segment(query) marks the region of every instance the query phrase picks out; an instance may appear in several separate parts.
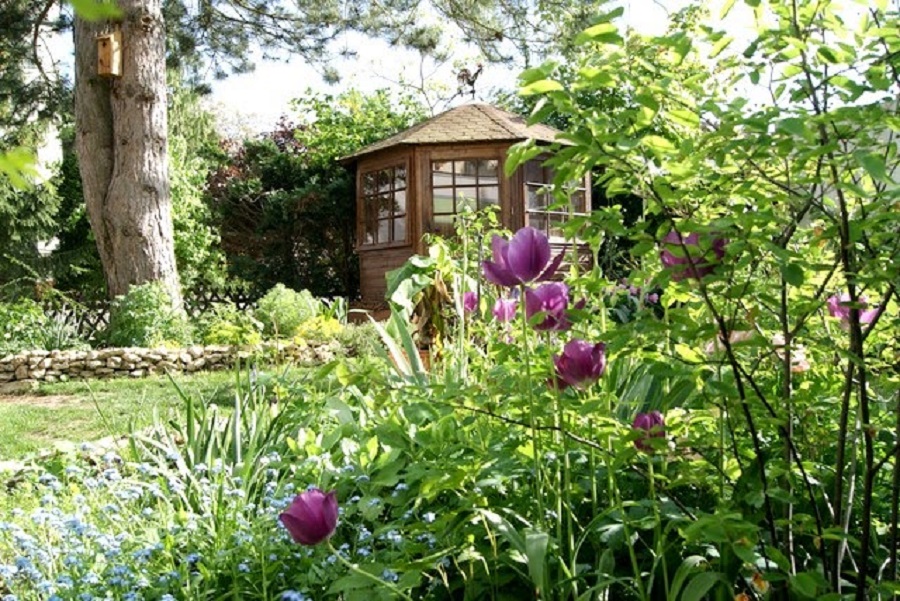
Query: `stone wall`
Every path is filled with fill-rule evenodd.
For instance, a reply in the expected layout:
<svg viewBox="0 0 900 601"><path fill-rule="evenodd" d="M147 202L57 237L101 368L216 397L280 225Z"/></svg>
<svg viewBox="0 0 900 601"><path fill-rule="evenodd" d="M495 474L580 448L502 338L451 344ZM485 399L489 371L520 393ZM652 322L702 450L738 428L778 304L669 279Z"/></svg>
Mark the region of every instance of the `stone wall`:
<svg viewBox="0 0 900 601"><path fill-rule="evenodd" d="M0 385L13 382L51 382L91 378L124 377L140 378L148 375L172 371L189 372L230 368L240 359L246 359L256 354L270 360L280 360L303 364L326 362L334 358L341 349L336 341L318 344L283 344L267 343L260 349L253 350L229 346L193 346L182 349L113 348L94 350L33 350L0 358Z"/></svg>

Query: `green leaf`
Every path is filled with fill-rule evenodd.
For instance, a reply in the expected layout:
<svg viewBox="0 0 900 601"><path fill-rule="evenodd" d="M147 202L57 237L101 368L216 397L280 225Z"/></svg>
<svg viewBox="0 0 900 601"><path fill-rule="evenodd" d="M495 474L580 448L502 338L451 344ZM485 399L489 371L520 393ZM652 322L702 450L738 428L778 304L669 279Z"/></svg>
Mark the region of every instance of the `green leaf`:
<svg viewBox="0 0 900 601"><path fill-rule="evenodd" d="M836 56L832 50L826 47L820 47L817 52L817 55L823 60L829 63L834 64L839 62Z"/></svg>
<svg viewBox="0 0 900 601"><path fill-rule="evenodd" d="M635 100L642 106L650 109L655 112L659 109L659 103L651 94L640 93L635 96Z"/></svg>
<svg viewBox="0 0 900 601"><path fill-rule="evenodd" d="M732 36L724 36L715 43L710 53L709 58L714 58L718 56L725 48L727 48L734 39Z"/></svg>
<svg viewBox="0 0 900 601"><path fill-rule="evenodd" d="M564 87L558 81L547 79L536 81L523 87L519 91L520 95L526 96L564 90Z"/></svg>
<svg viewBox="0 0 900 601"><path fill-rule="evenodd" d="M855 152L854 156L859 163L866 171L873 180L880 181L884 181L888 180L885 162L882 156L874 153Z"/></svg>
<svg viewBox="0 0 900 601"><path fill-rule="evenodd" d="M782 276L787 283L796 287L802 286L804 282L804 271L797 263L789 263L781 266L781 270Z"/></svg>
<svg viewBox="0 0 900 601"><path fill-rule="evenodd" d="M35 175L36 171L34 167L35 160L35 156L25 148L15 148L0 155L0 173L6 174L14 188L24 189L30 185L26 175Z"/></svg>
<svg viewBox="0 0 900 601"><path fill-rule="evenodd" d="M807 131L805 123L805 120L797 117L792 117L781 120L777 125L776 129L790 135L801 137L805 137Z"/></svg>
<svg viewBox="0 0 900 601"><path fill-rule="evenodd" d="M547 593L546 572L546 555L549 542L549 535L545 532L528 530L525 535L525 552L528 562L529 574L533 583L542 596Z"/></svg>
<svg viewBox="0 0 900 601"><path fill-rule="evenodd" d="M721 20L725 18L730 12L732 8L735 3L735 0L726 0L720 12L719 19Z"/></svg>
<svg viewBox="0 0 900 601"><path fill-rule="evenodd" d="M88 21L95 21L105 19L113 19L121 17L122 13L115 2L111 2L107 0L69 0L76 14L81 18Z"/></svg>
<svg viewBox="0 0 900 601"><path fill-rule="evenodd" d="M704 572L696 575L685 588L683 596L681 598L682 601L701 601L714 585L722 579L721 575L716 572Z"/></svg>
<svg viewBox="0 0 900 601"><path fill-rule="evenodd" d="M643 145L656 152L665 153L670 153L675 151L675 147L673 143L667 139L657 135L647 135L642 138L640 142Z"/></svg>
<svg viewBox="0 0 900 601"><path fill-rule="evenodd" d="M591 26L576 36L575 41L576 44L583 44L587 42L592 42L616 44L620 43L622 39L618 33L617 28L613 23L604 22Z"/></svg>
<svg viewBox="0 0 900 601"><path fill-rule="evenodd" d="M790 588L797 593L805 597L811 598L815 598L818 590L819 579L812 572L803 572L790 577Z"/></svg>
<svg viewBox="0 0 900 601"><path fill-rule="evenodd" d="M669 117L678 124L690 128L695 128L699 126L700 118L698 114L688 109L675 109L669 112Z"/></svg>

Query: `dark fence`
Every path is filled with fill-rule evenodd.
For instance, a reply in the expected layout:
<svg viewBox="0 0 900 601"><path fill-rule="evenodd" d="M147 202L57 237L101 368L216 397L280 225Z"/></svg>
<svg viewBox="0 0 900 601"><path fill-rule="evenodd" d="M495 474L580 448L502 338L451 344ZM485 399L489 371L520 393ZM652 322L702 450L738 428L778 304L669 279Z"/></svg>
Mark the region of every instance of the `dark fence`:
<svg viewBox="0 0 900 601"><path fill-rule="evenodd" d="M45 313L54 320L63 321L72 325L81 337L90 338L108 326L111 302L107 300L80 300L76 298L61 299L58 297L44 304ZM240 310L254 308L258 299L254 296L238 293L224 293L213 291L200 290L192 292L184 297L184 308L189 317L195 318L212 309L214 305L222 303L234 305Z"/></svg>

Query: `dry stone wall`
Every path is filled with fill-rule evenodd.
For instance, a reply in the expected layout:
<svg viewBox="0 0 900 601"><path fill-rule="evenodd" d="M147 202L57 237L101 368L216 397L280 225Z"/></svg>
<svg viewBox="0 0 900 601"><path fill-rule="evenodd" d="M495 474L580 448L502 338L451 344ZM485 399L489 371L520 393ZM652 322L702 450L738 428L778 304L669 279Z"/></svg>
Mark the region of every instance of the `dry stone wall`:
<svg viewBox="0 0 900 601"><path fill-rule="evenodd" d="M182 349L113 348L94 350L33 350L0 358L0 386L15 382L53 382L74 379L86 379L116 377L127 377L138 378L148 375L173 371L190 372L230 368L240 359L247 359L254 355L305 364L326 362L334 358L341 349L336 341L318 344L284 344L266 343L259 350L230 346L193 346Z"/></svg>

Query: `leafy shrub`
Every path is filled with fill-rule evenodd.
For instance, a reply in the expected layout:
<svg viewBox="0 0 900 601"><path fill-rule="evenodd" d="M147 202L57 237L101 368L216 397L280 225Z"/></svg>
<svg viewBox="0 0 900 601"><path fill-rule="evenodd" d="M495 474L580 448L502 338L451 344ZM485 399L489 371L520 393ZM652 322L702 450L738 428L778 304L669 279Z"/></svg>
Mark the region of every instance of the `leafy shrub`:
<svg viewBox="0 0 900 601"><path fill-rule="evenodd" d="M354 357L372 357L377 355L383 349L380 337L375 327L370 323L364 323L362 324L347 324L336 336L336 338L343 348L346 355Z"/></svg>
<svg viewBox="0 0 900 601"><path fill-rule="evenodd" d="M295 339L305 341L326 341L334 339L339 335L343 328L340 322L336 319L323 316L317 316L312 319L303 322L295 331Z"/></svg>
<svg viewBox="0 0 900 601"><path fill-rule="evenodd" d="M110 323L105 334L105 341L109 346L120 347L136 346L149 347L162 345L173 346L186 345L192 343L192 328L184 313L173 308L170 297L160 283L153 282L131 287L127 294L116 298L112 304L110 312Z"/></svg>
<svg viewBox="0 0 900 601"><path fill-rule="evenodd" d="M78 336L75 326L65 316L49 317L38 303L29 299L22 299L15 303L0 303L0 356L28 350L42 349L46 350L80 348L86 347L87 343Z"/></svg>
<svg viewBox="0 0 900 601"><path fill-rule="evenodd" d="M321 311L321 303L309 291L305 290L298 292L288 288L281 284L277 284L259 301L255 316L263 325L263 330L266 335L280 337L289 337L293 335L301 324L317 316Z"/></svg>
<svg viewBox="0 0 900 601"><path fill-rule="evenodd" d="M36 302L28 299L22 299L15 303L0 303L0 355L11 354L26 350L43 348L42 332L49 321L42 309Z"/></svg>
<svg viewBox="0 0 900 601"><path fill-rule="evenodd" d="M219 344L245 346L252 345L259 345L262 341L262 325L250 312L242 311L233 305L224 303L216 303L212 309L201 316L198 325L198 338L205 344Z"/></svg>

